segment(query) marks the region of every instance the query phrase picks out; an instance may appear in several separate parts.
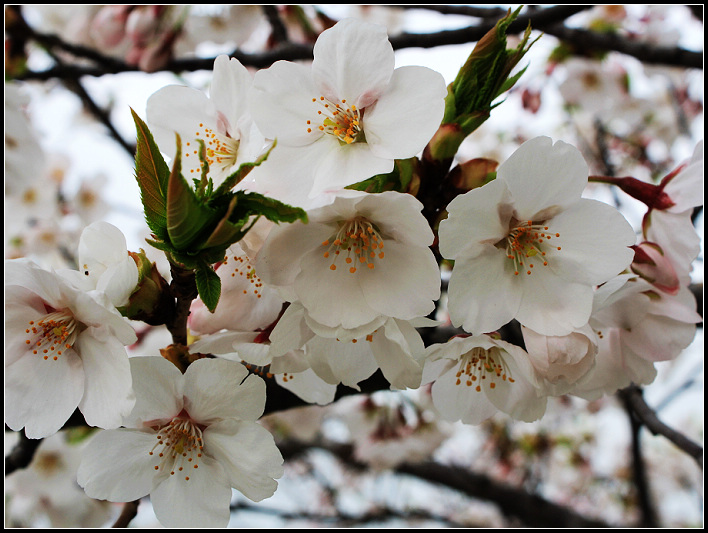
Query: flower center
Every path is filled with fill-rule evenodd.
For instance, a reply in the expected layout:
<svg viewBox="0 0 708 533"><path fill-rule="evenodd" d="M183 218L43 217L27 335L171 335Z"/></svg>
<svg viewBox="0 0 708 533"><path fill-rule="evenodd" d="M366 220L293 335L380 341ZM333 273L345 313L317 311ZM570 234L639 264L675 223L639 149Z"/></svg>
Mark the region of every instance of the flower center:
<svg viewBox="0 0 708 533"><path fill-rule="evenodd" d="M158 441L148 455L157 455L160 460L159 464L153 467L156 471L169 472L171 476L180 473L185 474L185 480L190 481L189 473L198 468L198 461L202 456L203 451L202 432L201 428L190 419L178 416L160 429L156 437Z"/></svg>
<svg viewBox="0 0 708 533"><path fill-rule="evenodd" d="M376 261L384 260L384 244L383 239L374 224L362 217L357 217L342 224L336 234L321 244L328 249L322 257L333 259L329 270L337 270L337 261L344 256L344 261L349 267L349 272L353 274L357 271L358 266L374 270Z"/></svg>
<svg viewBox="0 0 708 533"><path fill-rule="evenodd" d="M70 311L65 310L51 312L37 322L30 320L25 331L28 337L25 341L26 345L32 350L33 354L42 354L44 360L51 359L55 361L61 356L64 350L72 348L79 331L79 323Z"/></svg>
<svg viewBox="0 0 708 533"><path fill-rule="evenodd" d="M261 293L263 285L254 268L245 254L241 256L233 256L232 259L233 263L230 262L228 257L225 257L224 260L219 268L225 268L227 264L231 264L233 269L231 276L235 278L237 275L243 277L252 284L253 294L260 298L262 297ZM248 294L248 289L243 289L243 294Z"/></svg>
<svg viewBox="0 0 708 533"><path fill-rule="evenodd" d="M363 111L361 111L354 105L347 105L346 100L341 100L341 103L335 103L330 101L323 96L318 99L313 97L312 102L318 104L322 108L317 111L319 117L322 121L322 125L316 126L319 131L335 136L342 144L350 144L364 141L364 132L361 123ZM311 120L307 120L307 132L311 133L314 127Z"/></svg>
<svg viewBox="0 0 708 533"><path fill-rule="evenodd" d="M485 349L480 347L476 347L462 357L456 376L456 385L460 385L464 382L466 386L471 386L476 382L475 389L479 393L482 389L482 385L486 384L491 389L495 389L499 380L510 383L515 382L497 348Z"/></svg>
<svg viewBox="0 0 708 533"><path fill-rule="evenodd" d="M506 238L500 241L499 245L504 247L508 258L513 262L515 275L519 275L520 271L525 270L527 275L531 275L535 265L548 266L547 253L552 238L559 238L561 234L549 232L549 226L541 224L536 224L532 221L526 221L515 226L509 233ZM557 245L556 249L560 251L561 247Z"/></svg>
<svg viewBox="0 0 708 533"><path fill-rule="evenodd" d="M200 123L199 130L195 132L195 136L199 139L203 140L205 145L205 157L210 169L221 173L225 173L236 164L240 144L240 140L230 136L228 132L224 132L216 131ZM195 156L199 158L199 145L190 152ZM193 143L187 142L186 146L191 147ZM184 156L190 156L189 151ZM190 172L194 172L193 168Z"/></svg>

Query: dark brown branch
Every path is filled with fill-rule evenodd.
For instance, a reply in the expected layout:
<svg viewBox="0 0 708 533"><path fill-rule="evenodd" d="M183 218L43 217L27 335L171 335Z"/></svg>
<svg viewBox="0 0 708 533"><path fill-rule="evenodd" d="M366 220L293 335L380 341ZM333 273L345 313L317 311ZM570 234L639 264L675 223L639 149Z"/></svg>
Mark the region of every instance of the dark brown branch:
<svg viewBox="0 0 708 533"><path fill-rule="evenodd" d="M114 528L127 528L132 520L136 517L138 510L138 506L140 501L139 499L131 502L126 502L123 506L121 513L116 521L112 526Z"/></svg>
<svg viewBox="0 0 708 533"><path fill-rule="evenodd" d="M197 297L198 293L196 288L195 275L193 270L187 270L172 263L171 267L172 281L170 285L171 292L176 299L176 305L174 315L166 326L172 337L174 344L188 346L187 327L187 322L189 315L192 301Z"/></svg>
<svg viewBox="0 0 708 533"><path fill-rule="evenodd" d="M693 458L697 462L701 469L703 468L703 447L679 432L671 428L662 422L657 416L653 409L647 405L643 397L641 388L635 386L631 386L619 392L620 397L631 409L641 423L654 435L662 435L683 451Z"/></svg>
<svg viewBox="0 0 708 533"><path fill-rule="evenodd" d="M641 439L640 435L641 427L641 423L634 413L632 406L625 394L621 390L619 396L623 404L630 421L632 440L631 446L632 456L632 475L639 508L641 512L641 520L639 526L644 528L649 527L653 528L658 527L656 513L652 499L644 460L641 449Z"/></svg>
<svg viewBox="0 0 708 533"><path fill-rule="evenodd" d="M16 470L25 468L29 466L33 459L37 449L42 442L42 439L28 439L22 430L19 434L19 441L5 458L5 477L11 474Z"/></svg>

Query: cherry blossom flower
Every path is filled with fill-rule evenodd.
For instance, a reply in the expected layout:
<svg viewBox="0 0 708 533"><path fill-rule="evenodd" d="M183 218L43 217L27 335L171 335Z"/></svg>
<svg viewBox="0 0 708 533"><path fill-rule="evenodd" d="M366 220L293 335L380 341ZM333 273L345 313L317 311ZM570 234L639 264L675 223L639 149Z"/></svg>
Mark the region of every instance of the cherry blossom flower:
<svg viewBox="0 0 708 533"><path fill-rule="evenodd" d="M703 166L703 141L697 144L691 158L663 179L658 187L668 200L669 205L651 206L643 220L643 230L645 239L660 246L665 256L669 258L681 281L685 284L690 278L691 264L700 252L701 239L696 232L691 216L695 207L703 205L703 187L704 183Z"/></svg>
<svg viewBox="0 0 708 533"><path fill-rule="evenodd" d="M539 137L526 142L500 166L495 181L456 197L448 206L448 216L439 226L440 252L446 258L455 260L449 287L449 311L453 324L475 334L494 331L514 318L524 325L543 335L564 335L587 323L592 309L593 288L621 272L631 264L633 252L629 247L635 243L635 235L630 225L616 209L599 201L581 198L588 177L587 166L578 149L560 141L554 144L548 137Z"/></svg>
<svg viewBox="0 0 708 533"><path fill-rule="evenodd" d="M587 324L564 336L551 336L541 335L524 326L521 327L525 346L530 360L549 395L559 396L564 394L573 387L575 383L593 369L596 359L598 339L591 326Z"/></svg>
<svg viewBox="0 0 708 533"><path fill-rule="evenodd" d="M80 463L85 441L72 442L67 431L54 434L42 440L27 468L16 470L7 476L5 482L6 506L6 520L15 527L35 527L42 518L48 519L52 528L98 528L106 525L115 515L112 505L106 502L89 498L76 482L76 471ZM20 435L16 433L6 432L6 439L19 440Z"/></svg>
<svg viewBox="0 0 708 533"><path fill-rule="evenodd" d="M242 163L255 161L264 149L265 140L254 126L247 108L247 94L252 82L251 75L240 62L225 55L220 55L215 59L213 76L209 96L198 90L188 87L172 85L160 89L149 98L147 104L147 121L153 135L161 150L174 158L176 143L175 133L179 134L182 141L182 169L187 177L199 177L201 170L198 139L205 142L206 159L209 164L209 175L217 187L228 176L237 170Z"/></svg>
<svg viewBox="0 0 708 533"><path fill-rule="evenodd" d="M280 385L307 402L323 405L333 402L336 391L336 386L325 382L313 371L301 350L292 350L277 355L271 348L268 329L264 331L223 331L200 338L190 346L190 353L212 354L217 357L238 362L244 362L248 369L266 378L273 378Z"/></svg>
<svg viewBox="0 0 708 533"><path fill-rule="evenodd" d="M379 367L393 389L417 388L421 382L424 346L416 327L427 327L435 322L422 317L408 321L382 316L367 324L356 328L331 327L318 323L299 302L294 302L286 310L270 334L271 352L274 357L295 350L302 350L309 366L325 382L335 385L341 383L359 391L358 383L370 377Z"/></svg>
<svg viewBox="0 0 708 533"><path fill-rule="evenodd" d="M592 315L589 322L598 339L598 350L595 367L578 381L569 392L589 400L593 400L634 383L639 385L651 383L656 376L655 362L675 359L694 339L697 322L702 320L695 310L696 306L695 298L685 287L674 296L659 292L649 283L631 274L624 274L614 278L598 288L595 293Z"/></svg>
<svg viewBox="0 0 708 533"><path fill-rule="evenodd" d="M434 301L440 296L440 274L437 262L429 247L433 241L433 234L421 212L422 204L411 195L390 191L378 194L359 193L337 198L332 204L308 211L309 224L297 223L273 227L257 256L255 267L259 275L266 283L283 289L283 296L290 301L299 300L312 319L326 327L352 329L368 324L382 316L405 320L427 315L434 309Z"/></svg>
<svg viewBox="0 0 708 533"><path fill-rule="evenodd" d="M225 527L228 523L232 486L255 502L273 495L283 471L281 456L270 433L255 422L262 414L265 403L265 384L258 376L250 375L242 365L222 359L200 359L192 363L183 374L168 361L160 357L144 356L130 359L137 401L133 410L124 421L124 428L99 432L88 445L77 474L78 482L90 497L118 502L133 501L149 494L157 519L166 527Z"/></svg>
<svg viewBox="0 0 708 533"><path fill-rule="evenodd" d="M76 286L86 291L96 290L105 294L113 305L117 307L126 305L130 296L137 286L139 281L138 270L135 260L129 255L125 237L119 228L109 223L102 221L97 221L86 227L81 234L78 247L78 261L80 270L63 270L59 273L69 280Z"/></svg>
<svg viewBox="0 0 708 533"><path fill-rule="evenodd" d="M426 359L422 383L433 382L431 392L433 404L445 420L458 421L468 424L478 424L500 411L518 420L529 422L542 418L546 407L546 395L526 352L521 348L488 335L455 337L445 343L432 345L426 349Z"/></svg>
<svg viewBox="0 0 708 533"><path fill-rule="evenodd" d="M129 323L121 316L101 292L89 294L71 285L54 272L46 271L28 260L6 260L5 375L6 424L13 430L24 428L28 438L43 438L58 431L78 406L88 425L106 428L118 427L135 402L131 387L131 377L125 346L136 341L136 335Z"/></svg>
<svg viewBox="0 0 708 533"><path fill-rule="evenodd" d="M275 197L286 201L285 193L300 201L326 191L339 189L393 169L394 160L410 158L421 152L439 126L444 113L444 99L447 93L444 80L439 73L421 66L408 66L394 69L394 54L385 27L350 18L321 33L314 47L314 59L311 67L280 60L255 74L250 108L255 121L266 138L277 139L278 145L263 168L256 181L270 185ZM288 182L283 183L283 175L287 176Z"/></svg>
<svg viewBox="0 0 708 533"><path fill-rule="evenodd" d="M189 326L196 334L212 334L224 329L235 331L253 331L267 327L276 320L282 308L284 301L275 290L264 284L253 267L251 260L238 242L227 249L227 256L215 269L221 280L221 297L215 312L211 313L201 300L195 300L191 307Z"/></svg>

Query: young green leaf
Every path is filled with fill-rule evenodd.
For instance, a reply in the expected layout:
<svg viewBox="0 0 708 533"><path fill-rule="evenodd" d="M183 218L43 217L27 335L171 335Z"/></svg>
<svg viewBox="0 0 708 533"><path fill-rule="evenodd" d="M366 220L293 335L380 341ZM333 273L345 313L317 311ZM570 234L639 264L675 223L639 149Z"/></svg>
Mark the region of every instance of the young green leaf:
<svg viewBox="0 0 708 533"><path fill-rule="evenodd" d="M195 279L198 293L201 299L210 311L214 312L220 299L221 287L221 281L218 275L211 266L202 261L195 271Z"/></svg>
<svg viewBox="0 0 708 533"><path fill-rule="evenodd" d="M170 172L147 126L131 108L132 115L137 129L137 146L135 160L135 174L140 190L145 217L148 226L158 239L163 240L167 238L167 229L166 210L167 188Z"/></svg>

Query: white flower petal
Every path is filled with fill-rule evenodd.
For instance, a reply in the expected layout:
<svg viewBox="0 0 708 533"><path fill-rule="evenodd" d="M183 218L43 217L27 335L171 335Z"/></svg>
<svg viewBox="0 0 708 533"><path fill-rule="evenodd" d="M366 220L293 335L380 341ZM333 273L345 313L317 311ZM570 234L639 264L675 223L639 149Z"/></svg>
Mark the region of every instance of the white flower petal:
<svg viewBox="0 0 708 533"><path fill-rule="evenodd" d="M351 276L358 276L362 292L367 303L373 309L383 315L406 320L429 314L435 307L434 300L440 297L440 270L431 249L414 246L407 246L394 241L386 241L382 251L384 255L383 259L376 258L373 269L363 268Z"/></svg>
<svg viewBox="0 0 708 533"><path fill-rule="evenodd" d="M336 102L344 99L361 109L375 101L386 88L394 69L394 53L384 26L368 23L355 19L344 19L331 28L321 33L314 47L314 60L312 64L312 76L321 93L311 95L314 97L322 95Z"/></svg>
<svg viewBox="0 0 708 533"><path fill-rule="evenodd" d="M629 247L636 243L636 236L633 229L620 212L608 205L598 201L587 199L581 199L574 205L548 222L551 233L559 232L559 237L552 239L547 258L550 268L558 275L568 280L591 285L598 285L605 282L627 268L635 254ZM562 247L558 251L555 246Z"/></svg>
<svg viewBox="0 0 708 533"><path fill-rule="evenodd" d="M333 402L337 388L336 385L329 384L316 375L314 371L308 368L305 371L285 376L278 374L275 377L278 384L293 393L306 402L321 405L326 405Z"/></svg>
<svg viewBox="0 0 708 533"><path fill-rule="evenodd" d="M80 334L75 344L75 348L81 355L85 377L84 394L79 404L79 408L88 424L106 429L113 429L120 426L135 404L129 359L124 347L117 339L106 335L101 338L94 335L96 328L89 328Z"/></svg>
<svg viewBox="0 0 708 533"><path fill-rule="evenodd" d="M497 170L497 178L506 181L513 198L518 220L531 220L538 221L547 219L550 215L562 211L580 199L582 192L587 185L588 167L580 152L574 147L561 141L554 143L549 137L537 137L523 143Z"/></svg>
<svg viewBox="0 0 708 533"><path fill-rule="evenodd" d="M456 261L448 288L448 303L450 315L454 325L461 326L467 331L474 334L488 333L496 330L514 318L520 306L522 293L517 279L507 271L508 261L503 251L487 244L487 251L480 254L476 258L463 261Z"/></svg>
<svg viewBox="0 0 708 533"><path fill-rule="evenodd" d="M387 90L372 107L366 109L363 122L367 143L378 157L394 159L405 159L416 156L422 151L440 126L443 116L447 91L443 77L436 71L421 66L408 66L395 69Z"/></svg>
<svg viewBox="0 0 708 533"><path fill-rule="evenodd" d="M270 433L256 423L228 420L211 425L204 433L205 452L215 458L223 468L230 484L251 500L260 501L273 495L277 487L276 479L283 475L283 459Z"/></svg>
<svg viewBox="0 0 708 533"><path fill-rule="evenodd" d="M473 257L479 255L488 244L494 245L506 237L508 233L508 226L511 215L511 208L503 209L510 200L508 188L503 180L495 180L480 188L474 189L453 199L447 207L448 217L440 222L439 229L439 249L444 258L455 259L459 257ZM495 211L489 206L497 206Z"/></svg>
<svg viewBox="0 0 708 533"><path fill-rule="evenodd" d="M29 352L5 368L5 423L12 429L18 431L24 426L27 438L40 438L48 436L58 431L75 410L84 392L84 374L81 360L73 349L66 349L55 361L52 356L45 360L42 355Z"/></svg>
<svg viewBox="0 0 708 533"><path fill-rule="evenodd" d="M265 404L265 384L262 379L255 375L250 375L242 364L224 359L211 359L205 358L196 361L189 365L185 374L185 384L184 388L185 408L192 418L202 424L208 425L225 418L235 418L241 420L256 420L262 415Z"/></svg>
<svg viewBox="0 0 708 533"><path fill-rule="evenodd" d="M158 422L168 421L180 413L183 407L182 399L183 393L183 376L176 366L162 357L158 356L139 356L129 358L131 370L132 384L136 397L136 403L131 413L125 418L124 426L140 428Z"/></svg>
<svg viewBox="0 0 708 533"><path fill-rule="evenodd" d="M232 493L221 464L206 456L200 458L199 469L186 468L187 472L177 472L161 481L150 494L155 515L163 526L169 528L222 528L227 527L230 515L229 506Z"/></svg>
<svg viewBox="0 0 708 533"><path fill-rule="evenodd" d="M84 489L87 495L93 498L117 502L133 501L149 494L153 487L153 481L156 475L154 467L157 463L156 456L150 456L149 452L157 442L155 432L126 429L101 431L93 437L84 450L82 460L77 472L77 481Z"/></svg>
<svg viewBox="0 0 708 533"><path fill-rule="evenodd" d="M267 69L260 70L255 74L250 97L250 111L257 126L266 138L277 139L279 144L294 146L304 146L312 143L321 137L322 133L314 126L312 133L307 132L308 120L314 123L317 115L317 109L312 103L312 99L319 96L319 90L315 87L308 67L285 61L277 61Z"/></svg>

